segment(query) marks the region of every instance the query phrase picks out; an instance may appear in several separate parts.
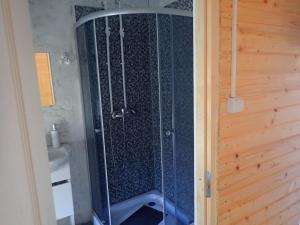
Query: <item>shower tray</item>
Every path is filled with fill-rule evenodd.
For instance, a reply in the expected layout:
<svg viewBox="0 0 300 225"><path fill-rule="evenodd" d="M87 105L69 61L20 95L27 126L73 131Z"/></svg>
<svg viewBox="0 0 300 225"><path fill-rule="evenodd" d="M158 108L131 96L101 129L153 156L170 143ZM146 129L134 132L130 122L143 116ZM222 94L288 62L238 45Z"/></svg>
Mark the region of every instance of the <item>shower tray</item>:
<svg viewBox="0 0 300 225"><path fill-rule="evenodd" d="M151 191L132 198L116 204L112 205L110 210L111 214L111 221L112 225L119 225L123 222L133 214L144 205L151 207L161 212L165 211L165 221L160 222L158 225L187 225L192 224L190 217L180 210L175 208L174 203L169 200L165 200L165 205L162 194L156 190ZM98 217L94 213L94 225L102 225ZM177 222L176 220L177 217Z"/></svg>

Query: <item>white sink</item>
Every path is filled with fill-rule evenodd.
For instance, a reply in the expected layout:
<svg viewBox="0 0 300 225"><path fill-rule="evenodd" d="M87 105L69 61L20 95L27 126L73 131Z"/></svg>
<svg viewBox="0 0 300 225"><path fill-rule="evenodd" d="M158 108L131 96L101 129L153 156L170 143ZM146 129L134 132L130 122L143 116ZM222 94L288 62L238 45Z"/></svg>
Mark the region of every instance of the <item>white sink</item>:
<svg viewBox="0 0 300 225"><path fill-rule="evenodd" d="M57 148L51 148L51 146L48 150L48 155L50 172L53 172L63 166L69 161L70 151L67 145L62 145L61 147Z"/></svg>

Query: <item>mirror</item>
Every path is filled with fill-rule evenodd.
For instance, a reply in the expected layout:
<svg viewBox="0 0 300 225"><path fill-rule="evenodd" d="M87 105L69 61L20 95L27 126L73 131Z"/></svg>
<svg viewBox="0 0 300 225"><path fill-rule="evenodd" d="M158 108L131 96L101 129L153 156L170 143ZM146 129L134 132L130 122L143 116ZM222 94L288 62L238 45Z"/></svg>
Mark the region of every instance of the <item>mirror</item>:
<svg viewBox="0 0 300 225"><path fill-rule="evenodd" d="M49 53L35 53L35 59L37 74L38 82L39 86L40 98L41 106L44 107L49 107L54 105L55 103L53 91L52 77L51 73L51 69Z"/></svg>

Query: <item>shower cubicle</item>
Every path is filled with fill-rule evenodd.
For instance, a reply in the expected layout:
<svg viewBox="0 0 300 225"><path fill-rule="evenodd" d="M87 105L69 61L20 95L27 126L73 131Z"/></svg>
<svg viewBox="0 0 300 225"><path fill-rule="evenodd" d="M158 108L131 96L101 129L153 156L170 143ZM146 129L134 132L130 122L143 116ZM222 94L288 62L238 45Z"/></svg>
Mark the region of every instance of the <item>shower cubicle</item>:
<svg viewBox="0 0 300 225"><path fill-rule="evenodd" d="M102 224L118 225L135 224L145 225L150 224L183 225L192 224L194 220L194 172L193 97L193 26L192 13L187 11L163 8L159 9L106 10L89 13L78 20L76 26L82 83L83 101L84 105L93 209L95 223Z"/></svg>

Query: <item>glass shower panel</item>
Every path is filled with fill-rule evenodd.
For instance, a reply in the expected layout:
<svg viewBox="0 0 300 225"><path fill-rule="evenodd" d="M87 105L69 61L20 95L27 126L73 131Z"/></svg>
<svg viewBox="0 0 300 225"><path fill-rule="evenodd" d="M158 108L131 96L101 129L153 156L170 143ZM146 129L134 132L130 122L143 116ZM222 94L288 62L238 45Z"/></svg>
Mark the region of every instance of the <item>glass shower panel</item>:
<svg viewBox="0 0 300 225"><path fill-rule="evenodd" d="M165 225L172 224L185 225L193 222L194 200L194 185L193 181L194 175L194 150L193 143L194 139L193 134L193 29L192 18L187 18L179 16L174 16L158 15L158 22L159 77L160 87L161 132L162 143L163 184L164 204L166 210L174 213L174 218L166 217Z"/></svg>
<svg viewBox="0 0 300 225"><path fill-rule="evenodd" d="M126 113L124 118L125 122L126 148L126 159L128 167L127 182L129 186L130 195L128 198L140 195L148 192L154 190L154 171L153 166L154 162L152 140L151 86L151 82L149 60L149 22L148 15L144 14L132 14L119 16L122 22L123 40L123 48L125 88L127 106Z"/></svg>
<svg viewBox="0 0 300 225"><path fill-rule="evenodd" d="M90 21L83 25L77 29L77 36L82 86L82 91L85 115L85 120L88 152L92 197L93 209L103 224L110 224L109 199L107 185L107 179L106 156L105 158L106 153L102 116L101 94L102 96L100 81L98 78L99 75L97 53L97 47L95 44L96 34L94 21Z"/></svg>
<svg viewBox="0 0 300 225"><path fill-rule="evenodd" d="M173 115L173 83L172 42L172 25L171 27L172 17L168 15L157 15L157 29L158 51L158 68L159 86L160 118L161 122L160 126L162 166L162 182L163 186L162 190L164 199L164 208L166 212L171 212L169 216L165 216L165 224L167 225L176 224L175 212L176 200L176 188L175 184L176 178L176 166L174 158L174 143L175 133Z"/></svg>
<svg viewBox="0 0 300 225"><path fill-rule="evenodd" d="M173 112L173 118L175 131L174 142L174 158L176 167L175 172L175 178L176 217L178 218L182 218L190 224L194 219L194 138L193 92L193 22L192 18L177 16L172 16L172 20L173 32L172 36L173 50L172 56L173 60Z"/></svg>

